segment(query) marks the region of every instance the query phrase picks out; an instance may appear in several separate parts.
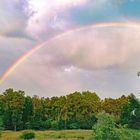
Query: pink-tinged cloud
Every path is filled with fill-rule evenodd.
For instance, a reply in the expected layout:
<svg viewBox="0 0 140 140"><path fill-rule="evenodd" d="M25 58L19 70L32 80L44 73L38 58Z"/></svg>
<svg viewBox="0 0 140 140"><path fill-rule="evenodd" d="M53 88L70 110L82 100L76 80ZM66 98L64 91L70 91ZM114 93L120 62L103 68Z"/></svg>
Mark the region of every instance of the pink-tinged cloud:
<svg viewBox="0 0 140 140"><path fill-rule="evenodd" d="M17 89L22 89L28 92L26 94L37 94L41 96L48 96L61 95L78 90L94 90L100 93L101 97L109 96L116 97L126 93L133 92L137 92L139 89L139 81L136 75L137 70L139 70L140 66L139 60L140 58L139 54L140 52L140 28L136 27L122 27L110 27L98 28L92 27L84 29L80 31L72 32L61 37L51 41L31 56L18 67L4 82L1 86L1 90L7 87L13 87Z"/></svg>
<svg viewBox="0 0 140 140"><path fill-rule="evenodd" d="M26 30L28 34L29 34L36 39L41 39L45 36L42 34L45 34L47 36L51 36L49 35L54 33L52 32L62 31L70 27L71 26L71 22L68 18L68 14L66 18L64 15L65 11L69 9L70 8L78 6L85 4L85 3L90 0L51 0L53 1L47 0L31 0L28 2L28 6L25 10L30 17L27 23L27 27Z"/></svg>
<svg viewBox="0 0 140 140"><path fill-rule="evenodd" d="M15 63L15 61L19 59L21 56L22 55L32 48L32 47L37 43L30 40L23 38L15 38L15 37L13 38L4 36L0 36L0 76L2 79L2 75L6 72L8 68L10 68L13 63Z"/></svg>

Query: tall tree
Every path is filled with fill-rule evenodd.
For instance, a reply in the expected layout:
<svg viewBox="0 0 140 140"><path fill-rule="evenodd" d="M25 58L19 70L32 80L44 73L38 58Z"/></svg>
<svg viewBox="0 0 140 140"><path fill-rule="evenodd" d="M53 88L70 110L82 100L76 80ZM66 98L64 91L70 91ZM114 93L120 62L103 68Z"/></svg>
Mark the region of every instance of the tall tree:
<svg viewBox="0 0 140 140"><path fill-rule="evenodd" d="M33 112L32 98L30 96L26 96L25 99L23 111L23 118L24 128L27 129L31 128L30 124L31 125L30 123L32 118Z"/></svg>
<svg viewBox="0 0 140 140"><path fill-rule="evenodd" d="M102 110L106 111L105 112L113 115L115 119L115 121L117 124L120 120L121 111L124 106L128 103L128 97L127 97L123 95L123 96L117 99L107 98L105 98L102 102Z"/></svg>
<svg viewBox="0 0 140 140"><path fill-rule="evenodd" d="M22 129L23 125L22 117L23 113L24 104L25 100L24 95L24 91L15 91L12 89L7 89L3 94L4 111L4 124L7 129L12 129L16 131L17 129L19 129L17 130Z"/></svg>

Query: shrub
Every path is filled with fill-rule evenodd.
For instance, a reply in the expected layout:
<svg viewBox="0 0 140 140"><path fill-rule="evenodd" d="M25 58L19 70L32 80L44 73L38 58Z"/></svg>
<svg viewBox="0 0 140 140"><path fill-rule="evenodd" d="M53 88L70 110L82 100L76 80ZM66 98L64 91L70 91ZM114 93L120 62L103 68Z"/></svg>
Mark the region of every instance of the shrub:
<svg viewBox="0 0 140 140"><path fill-rule="evenodd" d="M39 120L34 120L32 121L31 121L30 125L31 129L38 130L44 130L45 128L45 124L46 126L45 121Z"/></svg>
<svg viewBox="0 0 140 140"><path fill-rule="evenodd" d="M139 132L138 134L139 130L138 131L130 129L125 128L124 126L120 126L118 130L117 128L117 130L121 139L122 140L140 140L140 135Z"/></svg>
<svg viewBox="0 0 140 140"><path fill-rule="evenodd" d="M51 129L55 130L59 130L59 122L57 121L52 121L51 124Z"/></svg>
<svg viewBox="0 0 140 140"><path fill-rule="evenodd" d="M24 131L20 137L21 138L25 140L35 139L33 138L35 138L35 133L31 131Z"/></svg>
<svg viewBox="0 0 140 140"><path fill-rule="evenodd" d="M69 128L72 129L79 129L79 124L75 122L76 123L73 123L69 124Z"/></svg>
<svg viewBox="0 0 140 140"><path fill-rule="evenodd" d="M51 128L51 124L52 120L50 119L49 119L44 122L45 128L46 129L50 129Z"/></svg>
<svg viewBox="0 0 140 140"><path fill-rule="evenodd" d="M32 127L31 122L26 122L24 125L24 129L32 129Z"/></svg>
<svg viewBox="0 0 140 140"><path fill-rule="evenodd" d="M97 124L93 127L94 133L94 137L93 135L94 140L120 140L119 136L115 128L115 124L113 120L112 116L104 112L100 112L102 113L99 113L97 117L98 119Z"/></svg>

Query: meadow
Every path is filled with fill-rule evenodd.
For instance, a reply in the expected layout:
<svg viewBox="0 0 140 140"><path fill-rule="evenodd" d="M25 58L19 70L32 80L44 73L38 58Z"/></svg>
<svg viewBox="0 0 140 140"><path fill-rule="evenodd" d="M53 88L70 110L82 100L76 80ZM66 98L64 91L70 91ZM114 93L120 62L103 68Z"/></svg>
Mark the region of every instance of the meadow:
<svg viewBox="0 0 140 140"><path fill-rule="evenodd" d="M83 139L87 140L91 138L92 136L92 130L65 130L53 131L49 130L51 131L34 131L36 135L36 136L35 140L58 140L56 139L63 140L78 140ZM10 131L3 131L2 134L1 140L21 140L20 137L20 135L25 131L16 131L18 132Z"/></svg>
<svg viewBox="0 0 140 140"><path fill-rule="evenodd" d="M91 130L65 130L53 131L49 130L51 131L34 131L36 135L36 138L33 140L93 140L92 137L93 131ZM126 129L122 131L118 129L117 131L119 131L121 136L121 139L124 140L140 140L140 130ZM10 131L3 131L2 134L2 138L1 136L0 140L21 140L20 137L20 135L25 131L16 131L18 132Z"/></svg>

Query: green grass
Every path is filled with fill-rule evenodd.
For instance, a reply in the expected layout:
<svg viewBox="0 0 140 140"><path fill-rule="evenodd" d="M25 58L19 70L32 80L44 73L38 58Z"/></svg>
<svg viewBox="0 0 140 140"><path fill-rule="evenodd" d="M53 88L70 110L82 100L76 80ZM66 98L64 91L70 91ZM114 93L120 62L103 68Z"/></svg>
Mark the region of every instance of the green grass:
<svg viewBox="0 0 140 140"><path fill-rule="evenodd" d="M90 140L92 137L92 130L64 130L60 131L34 131L36 135L36 139L34 140ZM134 130L128 129L122 130L118 129L117 131L119 131L120 135L122 140L140 140L140 130ZM20 135L24 132L22 131L17 132L9 131L3 131L2 134L2 138L1 136L0 140L21 140L20 137Z"/></svg>
<svg viewBox="0 0 140 140"><path fill-rule="evenodd" d="M34 140L87 140L91 138L92 134L92 130L64 130L62 131L34 131L36 135L36 139ZM20 138L20 134L21 135L23 131L16 132L10 131L3 131L2 134L2 138L1 136L0 140L21 140Z"/></svg>
<svg viewBox="0 0 140 140"><path fill-rule="evenodd" d="M124 130L119 129L116 131L118 131L120 135L122 140L140 140L140 130L128 129L122 129Z"/></svg>

